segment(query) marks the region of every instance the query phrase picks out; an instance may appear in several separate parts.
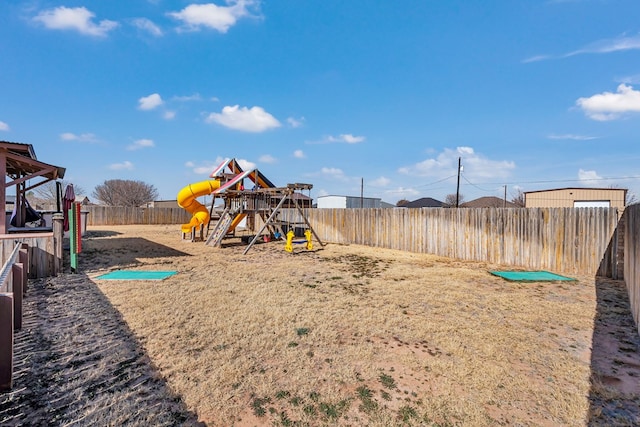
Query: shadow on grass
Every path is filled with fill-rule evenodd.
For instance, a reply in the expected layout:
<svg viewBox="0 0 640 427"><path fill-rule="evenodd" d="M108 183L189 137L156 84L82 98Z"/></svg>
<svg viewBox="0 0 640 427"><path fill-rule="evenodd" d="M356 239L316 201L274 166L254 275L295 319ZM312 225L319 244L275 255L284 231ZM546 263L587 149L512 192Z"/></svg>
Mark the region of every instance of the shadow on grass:
<svg viewBox="0 0 640 427"><path fill-rule="evenodd" d="M83 235L83 239L96 238L103 238L116 236L121 234L123 234L118 232L109 230L89 230Z"/></svg>
<svg viewBox="0 0 640 427"><path fill-rule="evenodd" d="M597 304L592 341L591 364L591 387L589 397L590 408L588 419L588 426L625 426L640 425L640 337L631 313L628 294L624 281L598 277L595 279Z"/></svg>
<svg viewBox="0 0 640 427"><path fill-rule="evenodd" d="M143 238L133 237L122 237L124 238L106 239L91 239L83 240L81 253L79 255L80 270L84 266L88 265L95 269L128 266L134 266L140 264L139 258L165 258L191 256L190 254L175 249L171 247L156 243Z"/></svg>
<svg viewBox="0 0 640 427"><path fill-rule="evenodd" d="M72 425L205 426L197 421L197 416L188 410L182 399L169 388L119 313L91 280L83 274L65 274L57 277L35 281L31 284L25 303L24 329L16 332L14 358L14 385L11 391L0 395L0 425Z"/></svg>

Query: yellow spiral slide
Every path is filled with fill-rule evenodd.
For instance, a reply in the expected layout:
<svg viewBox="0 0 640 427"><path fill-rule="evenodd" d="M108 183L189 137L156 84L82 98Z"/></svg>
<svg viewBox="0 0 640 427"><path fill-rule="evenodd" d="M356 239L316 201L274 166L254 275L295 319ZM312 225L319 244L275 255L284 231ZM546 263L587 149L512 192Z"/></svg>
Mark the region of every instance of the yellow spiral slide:
<svg viewBox="0 0 640 427"><path fill-rule="evenodd" d="M176 199L179 206L184 209L192 215L191 221L186 224L182 224L181 228L183 233L190 233L193 227L199 226L201 224L208 224L210 217L208 209L204 205L197 201L197 198L203 196L211 194L220 187L220 180L208 180L188 185L183 188L178 194Z"/></svg>

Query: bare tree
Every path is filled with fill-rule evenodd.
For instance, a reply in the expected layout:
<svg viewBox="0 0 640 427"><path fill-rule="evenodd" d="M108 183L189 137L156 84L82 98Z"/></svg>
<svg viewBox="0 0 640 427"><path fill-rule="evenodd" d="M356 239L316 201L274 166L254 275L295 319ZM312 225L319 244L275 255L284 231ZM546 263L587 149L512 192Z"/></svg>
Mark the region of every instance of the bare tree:
<svg viewBox="0 0 640 427"><path fill-rule="evenodd" d="M463 194L457 194L459 195L453 194L449 194L445 196L444 204L448 207L456 207L456 198L458 201L458 205L463 203L464 202L464 198Z"/></svg>
<svg viewBox="0 0 640 427"><path fill-rule="evenodd" d="M37 187L33 191L33 193L39 203L50 204L55 204L57 200L57 194L56 181L48 181L48 182ZM76 197L80 195L86 195L85 190L80 186L74 183L74 189ZM63 195L66 188L72 182L63 180L59 180L62 186Z"/></svg>
<svg viewBox="0 0 640 427"><path fill-rule="evenodd" d="M625 205L628 206L634 205L640 203L640 201L637 197L636 194L628 191L626 196Z"/></svg>
<svg viewBox="0 0 640 427"><path fill-rule="evenodd" d="M402 199L398 201L397 200L396 206L398 207L402 207L407 205L410 201L406 199Z"/></svg>
<svg viewBox="0 0 640 427"><path fill-rule="evenodd" d="M512 194L511 202L518 206L519 207L525 207L525 195L523 191L519 189L516 191L517 192Z"/></svg>
<svg viewBox="0 0 640 427"><path fill-rule="evenodd" d="M107 180L103 183L96 186L92 194L93 197L104 204L111 206L140 206L152 201L158 197L158 191L154 186L141 181L129 180L122 180L117 179L113 180Z"/></svg>

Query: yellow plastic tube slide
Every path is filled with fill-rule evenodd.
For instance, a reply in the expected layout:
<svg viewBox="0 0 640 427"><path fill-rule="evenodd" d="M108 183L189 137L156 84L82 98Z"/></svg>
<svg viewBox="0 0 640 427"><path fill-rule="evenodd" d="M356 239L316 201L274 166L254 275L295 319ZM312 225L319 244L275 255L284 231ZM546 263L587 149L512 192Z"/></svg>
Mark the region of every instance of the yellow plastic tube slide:
<svg viewBox="0 0 640 427"><path fill-rule="evenodd" d="M184 209L192 215L190 222L181 226L182 232L189 233L193 227L197 227L201 224L207 224L210 217L208 209L196 199L202 196L211 194L220 187L220 180L206 180L186 186L179 192L176 199L179 206Z"/></svg>

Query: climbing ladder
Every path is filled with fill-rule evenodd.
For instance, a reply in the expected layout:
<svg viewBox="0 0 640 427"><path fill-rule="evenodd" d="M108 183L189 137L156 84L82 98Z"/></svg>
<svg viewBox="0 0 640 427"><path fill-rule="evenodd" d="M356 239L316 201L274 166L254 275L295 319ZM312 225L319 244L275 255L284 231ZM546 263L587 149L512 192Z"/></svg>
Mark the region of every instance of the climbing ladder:
<svg viewBox="0 0 640 427"><path fill-rule="evenodd" d="M218 247L221 245L222 240L227 233L236 215L236 210L232 210L231 208L226 208L221 215L213 231L207 239L206 244L211 246Z"/></svg>

